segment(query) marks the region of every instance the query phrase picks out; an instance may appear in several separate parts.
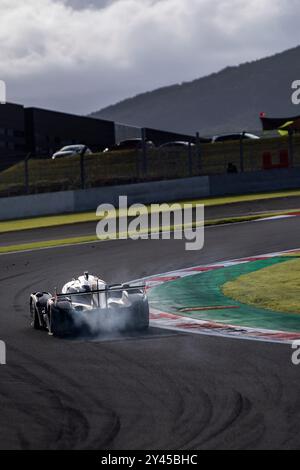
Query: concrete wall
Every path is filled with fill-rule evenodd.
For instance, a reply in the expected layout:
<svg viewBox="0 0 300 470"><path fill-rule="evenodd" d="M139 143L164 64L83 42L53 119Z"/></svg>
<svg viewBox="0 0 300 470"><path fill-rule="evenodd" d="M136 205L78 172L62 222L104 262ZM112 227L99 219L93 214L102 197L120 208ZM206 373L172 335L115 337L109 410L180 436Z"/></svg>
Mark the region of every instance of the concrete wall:
<svg viewBox="0 0 300 470"><path fill-rule="evenodd" d="M84 190L60 192L7 198L0 198L0 220L11 220L39 216L88 211L96 211L97 206L103 203L110 203L118 207L118 196L123 195L128 196L128 204L141 203L159 203L184 199L192 199L200 197L205 197L209 195L209 177L197 177L188 179L164 181L98 188Z"/></svg>
<svg viewBox="0 0 300 470"><path fill-rule="evenodd" d="M272 191L288 189L300 188L300 168L294 169L286 169L263 171L238 174L219 175L210 177L210 196L216 196L241 194Z"/></svg>
<svg viewBox="0 0 300 470"><path fill-rule="evenodd" d="M212 196L219 196L229 194L237 194L261 192L266 191L300 188L300 169L287 170L286 169L239 174L223 175L208 177L197 177L186 179L165 181L108 187L34 195L6 198L0 198L0 220L9 220L39 216L88 211L96 211L97 206L103 203L110 203L118 207L118 196L127 195L129 204L138 203L158 203L188 199L194 199Z"/></svg>
<svg viewBox="0 0 300 470"><path fill-rule="evenodd" d="M72 212L74 208L74 199L72 190L65 192L60 192L45 194L4 198L0 198L0 220L10 220L33 217L37 216Z"/></svg>

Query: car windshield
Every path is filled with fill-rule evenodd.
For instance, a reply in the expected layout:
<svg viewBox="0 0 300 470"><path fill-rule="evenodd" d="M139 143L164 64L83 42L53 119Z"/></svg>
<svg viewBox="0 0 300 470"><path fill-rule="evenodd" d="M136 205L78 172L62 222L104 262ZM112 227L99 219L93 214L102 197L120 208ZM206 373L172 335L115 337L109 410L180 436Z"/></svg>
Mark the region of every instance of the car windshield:
<svg viewBox="0 0 300 470"><path fill-rule="evenodd" d="M82 150L83 146L65 146L67 147L63 147L61 151L75 151Z"/></svg>
<svg viewBox="0 0 300 470"><path fill-rule="evenodd" d="M173 141L175 142L170 142L162 145L162 147L182 147L189 146L189 143L188 142L180 141Z"/></svg>

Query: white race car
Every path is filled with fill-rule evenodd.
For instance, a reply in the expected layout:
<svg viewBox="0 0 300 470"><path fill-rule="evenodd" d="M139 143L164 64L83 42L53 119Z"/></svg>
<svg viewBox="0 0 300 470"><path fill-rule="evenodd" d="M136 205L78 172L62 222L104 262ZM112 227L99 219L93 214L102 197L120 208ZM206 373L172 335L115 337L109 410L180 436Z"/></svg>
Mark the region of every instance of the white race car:
<svg viewBox="0 0 300 470"><path fill-rule="evenodd" d="M32 293L30 297L30 308L31 322L34 329L45 329L51 335L62 337L81 335L98 335L102 333L134 331L143 331L149 328L149 305L144 286L131 286L127 284L108 286L104 281L97 277L85 272L84 275L65 284L61 294L53 294L46 292L40 292Z"/></svg>

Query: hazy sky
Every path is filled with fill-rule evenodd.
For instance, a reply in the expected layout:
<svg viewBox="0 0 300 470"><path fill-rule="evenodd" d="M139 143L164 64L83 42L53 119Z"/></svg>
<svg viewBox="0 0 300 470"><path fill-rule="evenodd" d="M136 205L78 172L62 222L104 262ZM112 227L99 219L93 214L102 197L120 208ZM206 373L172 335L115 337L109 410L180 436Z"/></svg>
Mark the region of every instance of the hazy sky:
<svg viewBox="0 0 300 470"><path fill-rule="evenodd" d="M162 86L198 78L227 66L263 57L300 44L299 20L300 16L300 0L85 0L0 0L0 79L6 80L9 101L44 107L83 114L96 110L130 96Z"/></svg>

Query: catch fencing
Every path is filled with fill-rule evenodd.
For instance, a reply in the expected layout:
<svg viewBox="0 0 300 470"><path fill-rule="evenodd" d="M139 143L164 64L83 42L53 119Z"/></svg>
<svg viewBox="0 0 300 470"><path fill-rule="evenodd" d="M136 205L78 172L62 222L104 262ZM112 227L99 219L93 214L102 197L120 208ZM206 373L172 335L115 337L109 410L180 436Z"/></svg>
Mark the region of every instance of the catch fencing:
<svg viewBox="0 0 300 470"><path fill-rule="evenodd" d="M139 149L90 154L83 152L79 155L52 160L49 156L16 155L5 158L1 157L5 164L0 170L0 197L99 187L150 181L154 181L199 176L207 176L231 173L239 173L282 168L291 168L300 167L300 135L294 135L287 137L267 137L263 135L261 139L253 140L242 138L236 141L212 143L203 143L197 135L188 145L180 147L170 147L150 148L145 141Z"/></svg>

